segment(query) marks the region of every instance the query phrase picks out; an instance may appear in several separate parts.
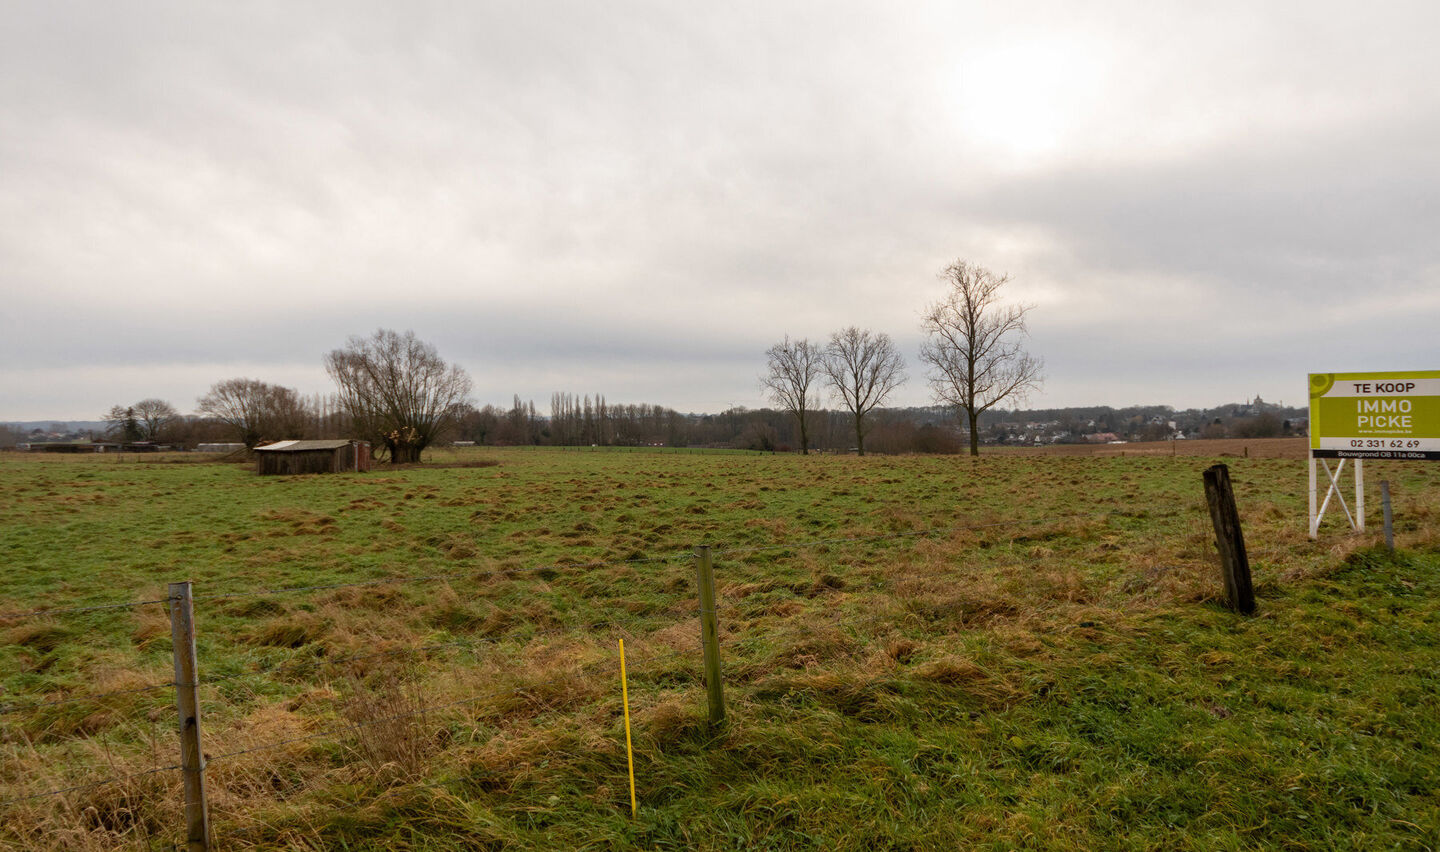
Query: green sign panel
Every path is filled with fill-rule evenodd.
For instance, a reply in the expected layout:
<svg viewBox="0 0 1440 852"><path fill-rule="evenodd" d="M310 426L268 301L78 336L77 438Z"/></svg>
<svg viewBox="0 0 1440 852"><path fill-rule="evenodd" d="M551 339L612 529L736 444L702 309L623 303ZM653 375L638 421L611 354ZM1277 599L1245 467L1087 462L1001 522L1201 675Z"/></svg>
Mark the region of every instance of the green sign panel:
<svg viewBox="0 0 1440 852"><path fill-rule="evenodd" d="M1317 458L1440 460L1440 371L1309 374L1311 453Z"/></svg>

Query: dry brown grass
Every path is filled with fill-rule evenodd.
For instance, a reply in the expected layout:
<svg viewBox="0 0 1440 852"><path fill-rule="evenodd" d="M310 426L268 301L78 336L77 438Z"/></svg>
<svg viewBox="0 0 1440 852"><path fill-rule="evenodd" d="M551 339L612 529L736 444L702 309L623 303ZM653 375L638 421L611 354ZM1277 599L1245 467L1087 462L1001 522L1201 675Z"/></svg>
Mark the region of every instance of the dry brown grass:
<svg viewBox="0 0 1440 852"><path fill-rule="evenodd" d="M298 648L317 641L324 637L333 626L329 620L316 613L302 611L271 619L245 632L243 639L256 645L291 648Z"/></svg>
<svg viewBox="0 0 1440 852"><path fill-rule="evenodd" d="M67 766L60 766L34 749L8 749L3 772L5 795L19 797L41 792L61 790L68 792L20 801L8 806L5 818L13 836L20 838L20 845L7 847L42 852L77 849L81 852L147 847L153 842L167 842L173 837L180 818L180 778L176 771L149 772L166 765L154 755L114 752L97 741L78 740L70 744L77 765L89 768L78 776Z"/></svg>
<svg viewBox="0 0 1440 852"><path fill-rule="evenodd" d="M365 672L359 667L352 666L347 678L348 694L341 710L343 718L357 729L354 733L355 748L367 764L377 773L394 770L409 778L418 777L433 751L443 744L431 729L426 711L429 695L420 687L414 667L401 662L391 662L377 671Z"/></svg>

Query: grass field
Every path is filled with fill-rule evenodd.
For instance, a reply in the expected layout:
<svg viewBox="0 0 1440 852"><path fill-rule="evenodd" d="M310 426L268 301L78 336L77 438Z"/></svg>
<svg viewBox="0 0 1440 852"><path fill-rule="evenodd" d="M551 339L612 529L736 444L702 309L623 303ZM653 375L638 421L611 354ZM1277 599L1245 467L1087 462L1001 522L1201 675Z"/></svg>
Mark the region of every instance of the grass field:
<svg viewBox="0 0 1440 852"><path fill-rule="evenodd" d="M358 475L258 478L249 467L173 457L0 457L0 703L4 703L1 846L19 849L168 848L182 837L168 613L163 603L35 616L21 612L163 600L168 581L194 581L211 814L220 849L1433 849L1440 845L1440 535L1440 470L1428 464L1369 464L1371 525L1378 529L1378 478L1393 483L1398 553L1328 523L1318 543L1305 538L1305 468L1288 441L1184 445L953 457L866 457L501 449L438 452L423 466ZM1224 610L1200 472L1218 459L1230 464L1256 579L1259 613L1247 619ZM686 555L697 544L713 545L729 721L718 731L706 725L694 567ZM639 814L630 817L616 639L628 652Z"/></svg>

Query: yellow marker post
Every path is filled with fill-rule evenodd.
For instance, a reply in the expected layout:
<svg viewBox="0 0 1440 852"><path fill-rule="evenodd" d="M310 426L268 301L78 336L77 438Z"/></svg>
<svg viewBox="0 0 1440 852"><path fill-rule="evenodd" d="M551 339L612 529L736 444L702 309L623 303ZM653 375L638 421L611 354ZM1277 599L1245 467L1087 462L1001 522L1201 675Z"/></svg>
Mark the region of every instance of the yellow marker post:
<svg viewBox="0 0 1440 852"><path fill-rule="evenodd" d="M629 770L630 801L632 809L632 818L636 818L638 814L635 789L635 783L628 701L628 688L626 674L623 638L619 638L619 647L622 690L622 700L625 726L628 772Z"/></svg>

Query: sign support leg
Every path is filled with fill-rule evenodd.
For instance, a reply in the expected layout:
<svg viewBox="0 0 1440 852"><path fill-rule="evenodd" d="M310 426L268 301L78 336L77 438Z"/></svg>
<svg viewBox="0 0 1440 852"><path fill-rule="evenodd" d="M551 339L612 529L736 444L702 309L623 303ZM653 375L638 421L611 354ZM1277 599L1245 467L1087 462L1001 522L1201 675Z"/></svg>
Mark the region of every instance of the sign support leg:
<svg viewBox="0 0 1440 852"><path fill-rule="evenodd" d="M1312 450L1308 454L1308 506L1309 510L1308 519L1308 535L1311 540L1315 540L1318 536L1319 518L1317 514L1317 461Z"/></svg>
<svg viewBox="0 0 1440 852"><path fill-rule="evenodd" d="M1365 524L1364 489L1363 459L1356 458L1353 467L1353 473L1355 480L1355 496L1356 510L1352 525L1358 532L1364 532Z"/></svg>
<svg viewBox="0 0 1440 852"><path fill-rule="evenodd" d="M1320 505L1317 515L1317 528L1318 526L1318 519L1322 519L1328 508L1329 503L1332 497L1337 498L1353 528L1354 523L1349 508L1344 499L1343 494L1338 483L1338 479L1342 474L1346 459L1341 459L1333 471L1329 468L1328 461L1321 459L1321 467L1325 472L1328 480L1328 484L1325 496Z"/></svg>

